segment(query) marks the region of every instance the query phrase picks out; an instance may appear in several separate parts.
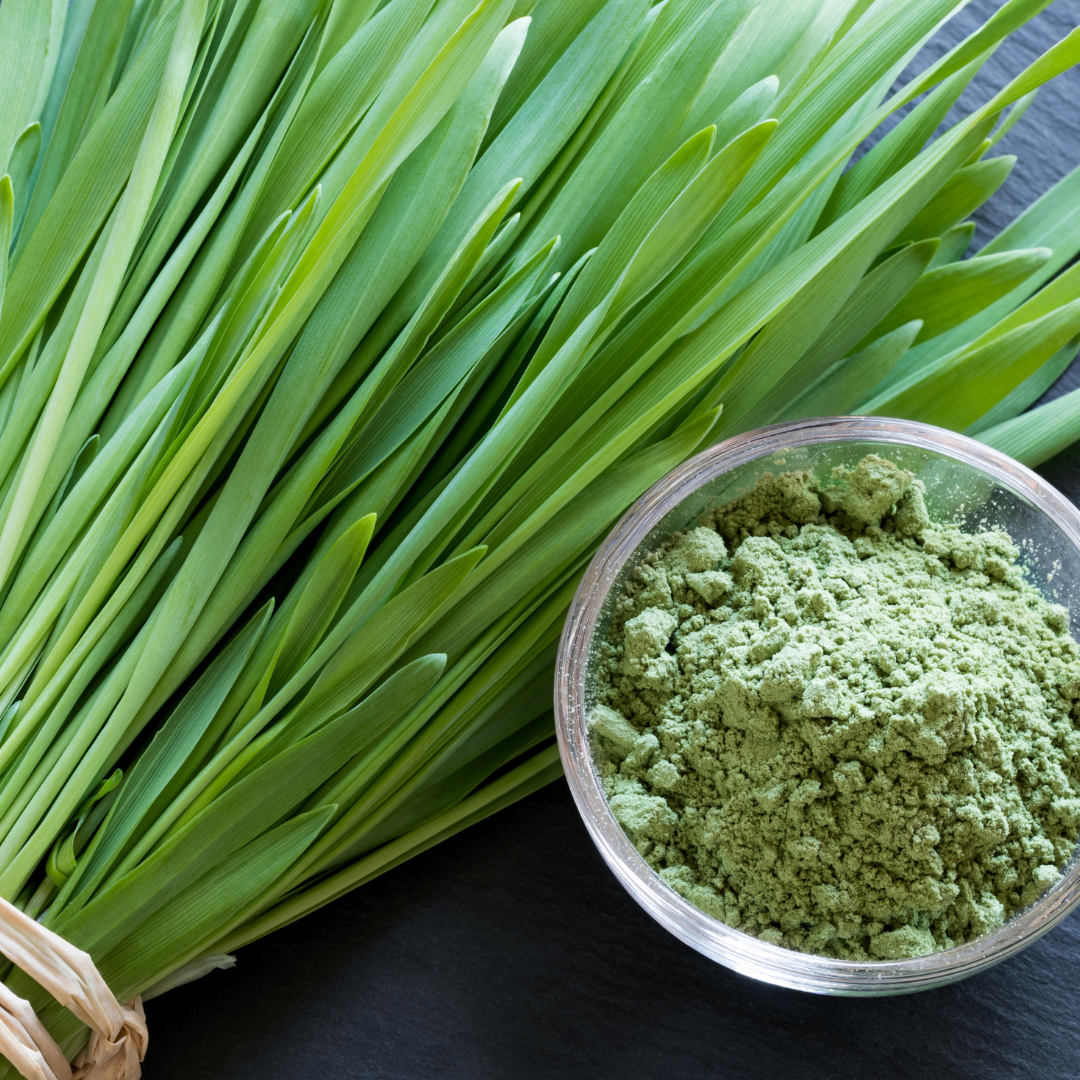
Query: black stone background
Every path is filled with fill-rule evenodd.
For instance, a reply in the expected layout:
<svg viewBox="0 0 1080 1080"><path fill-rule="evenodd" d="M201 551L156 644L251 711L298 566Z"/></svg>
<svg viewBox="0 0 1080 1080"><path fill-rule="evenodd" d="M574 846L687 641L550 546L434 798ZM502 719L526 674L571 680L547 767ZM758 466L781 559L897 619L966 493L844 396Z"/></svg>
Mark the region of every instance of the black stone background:
<svg viewBox="0 0 1080 1080"><path fill-rule="evenodd" d="M792 1078L1080 1078L1080 917L1074 915L1020 955L963 983L912 996L864 1000L823 998L767 986L730 972L684 947L639 909L605 868L579 820L565 783L561 780L309 917L241 951L236 970L216 973L150 1003L147 1080L272 1080L307 1077L364 1080L614 1078ZM1073 69L1048 87L998 150L1020 156L1004 188L978 214L977 243L983 243L1080 160L1080 71ZM971 108L1080 22L1080 0L1060 0L997 51L960 105ZM1044 465L1042 473L1072 498L1080 500L1080 444ZM976 0L944 32L950 44L1000 5ZM1052 393L1080 384L1080 366L1075 366Z"/></svg>

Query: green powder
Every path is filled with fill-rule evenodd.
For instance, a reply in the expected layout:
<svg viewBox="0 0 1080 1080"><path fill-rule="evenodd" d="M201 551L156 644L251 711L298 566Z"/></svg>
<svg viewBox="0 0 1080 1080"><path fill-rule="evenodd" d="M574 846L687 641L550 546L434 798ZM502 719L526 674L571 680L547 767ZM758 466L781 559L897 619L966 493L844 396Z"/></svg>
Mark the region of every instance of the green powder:
<svg viewBox="0 0 1080 1080"><path fill-rule="evenodd" d="M624 593L612 597L610 633L598 649L598 705L590 716L592 744L610 807L637 849L668 884L704 911L730 925L790 948L851 960L904 958L943 949L993 931L1057 880L1076 843L1080 818L1080 648L1069 635L1066 613L1025 580L1012 541L1002 532L971 534L929 522L920 481L890 462L872 455L823 486L808 471L764 476L749 494L714 511L638 564Z"/></svg>

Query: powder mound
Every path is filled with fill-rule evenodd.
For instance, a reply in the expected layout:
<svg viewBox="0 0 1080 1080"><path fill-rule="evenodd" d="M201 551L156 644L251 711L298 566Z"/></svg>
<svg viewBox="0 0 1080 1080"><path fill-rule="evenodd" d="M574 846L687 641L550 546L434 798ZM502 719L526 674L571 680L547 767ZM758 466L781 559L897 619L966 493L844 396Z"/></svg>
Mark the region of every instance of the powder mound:
<svg viewBox="0 0 1080 1080"><path fill-rule="evenodd" d="M600 647L598 704L590 719L594 754L612 810L637 849L668 884L707 913L762 939L795 949L859 961L900 959L940 950L993 931L1058 880L1080 832L1080 648L1069 634L1067 615L1024 579L1015 545L1003 532L967 533L930 522L919 480L892 462L872 455L820 483L807 471L764 476L747 495L714 510L639 563L623 593L611 597L609 634Z"/></svg>

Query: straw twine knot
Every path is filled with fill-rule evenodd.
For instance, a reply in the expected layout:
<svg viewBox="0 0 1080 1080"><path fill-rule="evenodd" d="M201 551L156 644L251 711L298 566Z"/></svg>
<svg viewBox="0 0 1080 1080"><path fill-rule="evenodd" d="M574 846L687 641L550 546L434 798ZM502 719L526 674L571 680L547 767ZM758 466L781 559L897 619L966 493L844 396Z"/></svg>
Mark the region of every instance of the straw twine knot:
<svg viewBox="0 0 1080 1080"><path fill-rule="evenodd" d="M90 1039L74 1060L73 1080L137 1080L141 1075L141 1062L145 1057L148 1041L148 1031L141 999L137 995L128 1005L122 1007L125 1019L117 1036L113 1039L95 1030L91 1032Z"/></svg>
<svg viewBox="0 0 1080 1080"><path fill-rule="evenodd" d="M139 1080L148 1042L148 1034L142 1002L138 996L125 1006L118 1002L87 953L75 947L0 898L0 952L30 976L91 1029L90 1040L74 1059L74 1072L65 1055L27 1002L0 982L0 1051L27 1080Z"/></svg>

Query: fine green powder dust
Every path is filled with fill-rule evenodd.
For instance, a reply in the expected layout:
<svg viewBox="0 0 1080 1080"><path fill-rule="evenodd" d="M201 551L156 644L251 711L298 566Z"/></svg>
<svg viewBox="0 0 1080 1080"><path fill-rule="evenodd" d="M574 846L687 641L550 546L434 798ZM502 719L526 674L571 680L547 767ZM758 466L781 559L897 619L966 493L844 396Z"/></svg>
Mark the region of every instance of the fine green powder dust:
<svg viewBox="0 0 1080 1080"><path fill-rule="evenodd" d="M889 960L931 953L991 932L1056 881L1074 849L1080 824L1080 648L1069 634L1066 613L1025 580L1014 544L1003 532L970 533L930 523L918 479L873 454L821 484L808 471L763 476L749 494L715 510L639 563L623 593L612 597L610 631L598 650L598 704L590 716L592 748L611 809L639 852L670 886L711 916L775 944L847 960Z"/></svg>

